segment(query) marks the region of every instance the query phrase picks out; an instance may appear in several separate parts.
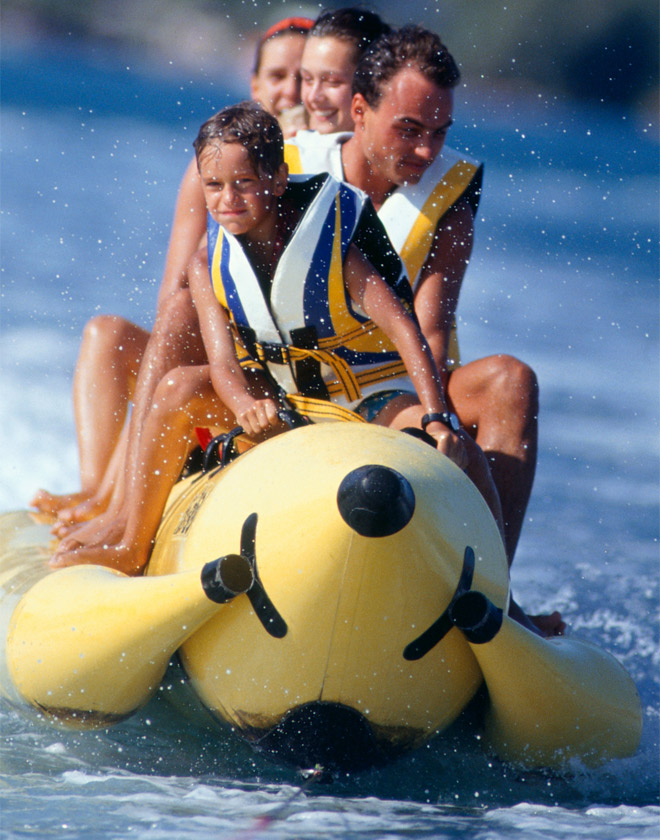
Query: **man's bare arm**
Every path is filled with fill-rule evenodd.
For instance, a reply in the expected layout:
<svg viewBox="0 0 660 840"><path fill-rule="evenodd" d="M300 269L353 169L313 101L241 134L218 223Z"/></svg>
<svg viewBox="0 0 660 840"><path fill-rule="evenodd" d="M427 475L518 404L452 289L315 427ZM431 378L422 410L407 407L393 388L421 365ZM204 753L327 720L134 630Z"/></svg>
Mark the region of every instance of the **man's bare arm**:
<svg viewBox="0 0 660 840"><path fill-rule="evenodd" d="M462 283L472 251L474 232L474 218L472 209L466 200L460 202L446 214L438 225L431 250L422 271L415 295L415 310L422 332L426 339L445 386L447 381L447 364L450 336Z"/></svg>

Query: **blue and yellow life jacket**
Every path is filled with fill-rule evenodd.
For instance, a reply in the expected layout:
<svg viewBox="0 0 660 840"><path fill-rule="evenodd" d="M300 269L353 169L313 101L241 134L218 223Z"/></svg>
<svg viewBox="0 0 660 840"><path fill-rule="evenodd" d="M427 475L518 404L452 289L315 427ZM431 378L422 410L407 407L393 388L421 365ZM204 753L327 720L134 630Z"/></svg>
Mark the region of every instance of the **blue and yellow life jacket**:
<svg viewBox="0 0 660 840"><path fill-rule="evenodd" d="M208 237L210 275L216 297L228 314L235 333L239 358L244 366L261 366L286 394L297 394L353 407L366 396L382 389L385 380L389 387L411 389L404 365L391 341L351 300L344 285L343 262L351 242L361 239L375 240L381 256L374 254L375 267L399 296L407 310L412 313L412 296L402 263L393 250L366 194L328 175L311 176L291 176L286 195L301 211L300 219L279 260L269 290L264 290L239 240L209 218Z"/></svg>

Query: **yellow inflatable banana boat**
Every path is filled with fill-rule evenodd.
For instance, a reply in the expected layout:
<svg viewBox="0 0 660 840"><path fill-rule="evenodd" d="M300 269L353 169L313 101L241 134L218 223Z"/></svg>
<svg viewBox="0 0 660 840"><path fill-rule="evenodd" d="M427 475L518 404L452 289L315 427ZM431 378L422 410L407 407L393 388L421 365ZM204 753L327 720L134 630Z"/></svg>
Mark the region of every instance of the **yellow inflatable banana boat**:
<svg viewBox="0 0 660 840"><path fill-rule="evenodd" d="M485 681L490 700L485 721L486 741L501 758L556 769L575 756L590 765L635 753L641 734L641 707L633 681L613 657L593 645L566 638L542 640L508 618L509 572L498 529L479 493L459 468L423 442L400 432L359 423L325 423L292 430L248 451L228 464L182 481L172 493L145 577L131 578L96 565L48 571L49 529L25 511L0 517L0 619L4 651L0 660L3 694L15 702L27 702L50 717L77 726L104 726L131 715L156 692L171 657L177 651L192 690L212 715L280 761L357 769L380 763L401 752L419 746L453 722Z"/></svg>

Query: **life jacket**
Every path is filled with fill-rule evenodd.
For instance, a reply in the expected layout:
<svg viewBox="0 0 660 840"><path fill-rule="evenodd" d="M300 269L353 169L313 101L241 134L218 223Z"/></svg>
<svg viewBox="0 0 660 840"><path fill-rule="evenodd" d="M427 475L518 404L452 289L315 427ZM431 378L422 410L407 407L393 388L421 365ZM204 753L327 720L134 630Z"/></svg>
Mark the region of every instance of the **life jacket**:
<svg viewBox="0 0 660 840"><path fill-rule="evenodd" d="M346 407L353 407L369 394L382 389L385 380L389 387L412 389L404 365L391 341L350 299L344 285L343 264L347 251L369 211L381 229L368 198L364 193L324 173L316 176L291 176L286 194L301 210L299 221L277 264L269 291L265 292L239 240L208 217L209 270L216 298L228 313L238 346L241 365L263 368L286 394L331 401ZM400 296L408 311L412 312L410 290L401 261L396 259L397 270L384 278Z"/></svg>
<svg viewBox="0 0 660 840"><path fill-rule="evenodd" d="M385 200L378 213L392 244L403 261L413 290L417 288L422 268L429 254L437 225L444 215L462 199L468 200L475 214L479 203L484 166L468 156L445 146L417 183L400 186ZM341 145L353 135L347 132L323 135L313 131L299 131L295 137L285 143L285 159L291 173L312 173L326 171L340 180L344 177L341 155ZM449 348L449 368L457 366L459 358L458 342L454 325Z"/></svg>

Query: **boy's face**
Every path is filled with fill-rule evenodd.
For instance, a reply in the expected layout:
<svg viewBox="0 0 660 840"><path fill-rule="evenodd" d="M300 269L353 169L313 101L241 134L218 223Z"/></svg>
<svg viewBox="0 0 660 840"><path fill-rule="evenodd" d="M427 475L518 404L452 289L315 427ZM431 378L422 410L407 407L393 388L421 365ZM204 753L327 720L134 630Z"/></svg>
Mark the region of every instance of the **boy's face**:
<svg viewBox="0 0 660 840"><path fill-rule="evenodd" d="M254 235L272 223L276 205L276 198L283 193L286 187L287 173L285 165L275 176L266 176L257 172L249 158L247 150L239 143L211 142L203 149L198 162L207 209L214 220L229 232L237 236L250 232Z"/></svg>

